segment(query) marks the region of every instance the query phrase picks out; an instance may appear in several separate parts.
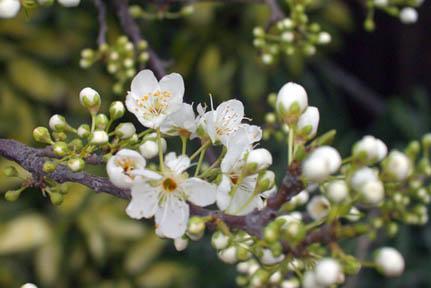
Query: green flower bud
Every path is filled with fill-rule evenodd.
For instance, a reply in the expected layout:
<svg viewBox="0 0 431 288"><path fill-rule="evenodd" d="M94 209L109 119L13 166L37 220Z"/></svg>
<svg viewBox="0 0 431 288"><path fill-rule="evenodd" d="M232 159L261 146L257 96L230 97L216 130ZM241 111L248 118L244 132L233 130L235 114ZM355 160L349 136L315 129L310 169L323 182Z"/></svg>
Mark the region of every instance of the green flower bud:
<svg viewBox="0 0 431 288"><path fill-rule="evenodd" d="M91 131L89 125L85 124L81 125L80 125L77 131L78 136L82 138L86 138L90 135Z"/></svg>
<svg viewBox="0 0 431 288"><path fill-rule="evenodd" d="M274 187L275 183L275 175L273 171L267 170L260 173L257 179L256 190L257 191L259 191L255 193L261 193L269 190Z"/></svg>
<svg viewBox="0 0 431 288"><path fill-rule="evenodd" d="M280 227L277 222L272 222L265 227L264 232L264 239L269 243L273 243L279 240L280 234Z"/></svg>
<svg viewBox="0 0 431 288"><path fill-rule="evenodd" d="M67 144L64 142L56 142L52 147L54 154L60 157L65 156L69 150Z"/></svg>
<svg viewBox="0 0 431 288"><path fill-rule="evenodd" d="M136 129L134 125L132 123L128 122L126 123L121 123L116 127L115 131L115 135L120 138L123 139L127 139L135 135Z"/></svg>
<svg viewBox="0 0 431 288"><path fill-rule="evenodd" d="M120 118L124 116L125 110L124 104L120 101L115 101L111 103L109 110L111 120L115 120Z"/></svg>
<svg viewBox="0 0 431 288"><path fill-rule="evenodd" d="M14 201L18 200L19 197L23 190L24 189L20 189L16 190L11 190L6 192L5 195L5 199L10 202L14 202Z"/></svg>
<svg viewBox="0 0 431 288"><path fill-rule="evenodd" d="M84 169L85 165L85 161L83 159L79 158L76 158L68 160L67 164L70 170L74 172L82 171Z"/></svg>
<svg viewBox="0 0 431 288"><path fill-rule="evenodd" d="M95 121L95 125L98 130L102 130L106 129L107 125L108 125L109 121L108 117L104 114L98 114L96 117Z"/></svg>
<svg viewBox="0 0 431 288"><path fill-rule="evenodd" d="M54 131L64 131L67 127L68 129L68 125L65 119L62 115L56 114L49 119L49 127Z"/></svg>
<svg viewBox="0 0 431 288"><path fill-rule="evenodd" d="M64 141L68 138L67 137L66 133L62 132L53 132L52 135L55 141Z"/></svg>
<svg viewBox="0 0 431 288"><path fill-rule="evenodd" d="M47 161L43 164L43 168L42 168L45 173L50 173L54 171L55 171L55 170L57 166L57 164L53 162L49 161Z"/></svg>
<svg viewBox="0 0 431 288"><path fill-rule="evenodd" d="M83 144L82 140L77 138L78 139L73 139L68 145L69 149L74 151L78 151L82 149L83 145Z"/></svg>
<svg viewBox="0 0 431 288"><path fill-rule="evenodd" d="M202 218L193 216L189 219L188 226L187 230L189 234L194 235L199 235L203 233L205 229L205 222Z"/></svg>
<svg viewBox="0 0 431 288"><path fill-rule="evenodd" d="M85 59L92 59L94 56L94 51L91 49L90 49L86 48L88 49L83 49L81 52L81 57Z"/></svg>
<svg viewBox="0 0 431 288"><path fill-rule="evenodd" d="M187 16L193 14L195 10L193 5L190 5L183 7L180 12L183 16Z"/></svg>
<svg viewBox="0 0 431 288"><path fill-rule="evenodd" d="M50 192L49 195L50 199L52 204L57 206L62 204L63 200L64 200L64 196L62 194L53 192Z"/></svg>
<svg viewBox="0 0 431 288"><path fill-rule="evenodd" d="M268 271L262 269L258 269L253 275L250 281L252 287L264 287L267 282L269 278L270 274Z"/></svg>
<svg viewBox="0 0 431 288"><path fill-rule="evenodd" d="M80 98L81 105L88 109L91 114L94 115L98 112L101 104L101 100L100 96L98 92L91 88L87 87L87 88L82 89L79 96Z"/></svg>
<svg viewBox="0 0 431 288"><path fill-rule="evenodd" d="M270 125L275 123L277 119L275 114L273 113L267 113L265 116L265 122L269 124L270 124Z"/></svg>
<svg viewBox="0 0 431 288"><path fill-rule="evenodd" d="M250 250L245 247L241 245L237 245L239 246L236 246L236 258L240 261L245 261L249 259L250 259L251 255Z"/></svg>
<svg viewBox="0 0 431 288"><path fill-rule="evenodd" d="M42 143L48 144L52 144L53 142L51 138L50 134L47 128L45 127L38 127L33 130L33 137L35 141Z"/></svg>
<svg viewBox="0 0 431 288"><path fill-rule="evenodd" d="M10 166L6 167L3 171L4 175L8 177L14 177L18 176L18 172L16 168L12 166Z"/></svg>
<svg viewBox="0 0 431 288"><path fill-rule="evenodd" d="M230 239L230 238L220 231L216 231L212 236L211 243L214 248L218 250L224 249L229 245Z"/></svg>

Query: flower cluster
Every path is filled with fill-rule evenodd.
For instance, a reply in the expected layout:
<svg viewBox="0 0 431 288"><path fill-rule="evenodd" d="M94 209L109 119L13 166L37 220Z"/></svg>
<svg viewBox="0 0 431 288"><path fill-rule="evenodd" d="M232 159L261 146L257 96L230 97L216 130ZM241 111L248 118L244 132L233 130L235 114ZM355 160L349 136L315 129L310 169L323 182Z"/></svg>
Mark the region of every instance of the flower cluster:
<svg viewBox="0 0 431 288"><path fill-rule="evenodd" d="M282 131L281 137L287 144L288 172L277 190L275 173L269 169L273 161L271 153L258 145L264 133L259 126L250 124L245 116L243 103L235 99L228 100L215 107L211 100L209 107L202 104L194 106L183 101L185 90L183 77L175 72L157 80L151 70L142 70L134 78L124 104L118 100L110 104L108 115L100 113L101 97L93 88L84 88L80 93L80 102L91 114L91 123L74 128L60 115L53 115L49 122L50 131L42 126L32 131L35 141L51 145L49 152L55 156L45 162L43 169L49 175L60 164L66 165L74 172L83 170L87 162L105 163L110 182L121 190L130 191L131 199L126 209L127 215L135 219L154 218L157 236L173 239L177 251L186 249L190 240L199 241L208 227L214 232L210 241L221 261L236 265L240 274L237 278L237 285L251 287L332 287L343 284L346 277L357 274L362 267L371 267L388 277L399 276L403 271L406 263L397 249L386 247L376 250L373 259L359 259L345 251L339 241L363 235L371 239L384 232L389 236L396 236L400 223L422 225L428 222L427 205L430 201L431 189L426 184L431 174L429 151L431 147L431 134L425 135L421 141L412 141L405 150L390 150L382 140L370 135L365 136L353 145L350 155L343 157L331 144L335 134L333 130L318 136L319 110L309 104L307 92L301 85L290 82L283 85L276 95L269 96L275 109L271 115L272 130L277 122ZM55 204L59 204L63 189L48 181L44 190ZM127 110L133 114L142 127L135 128L132 123L119 121ZM19 198L20 190L6 192L6 198L11 201ZM13 167L4 171L11 177L20 177Z"/></svg>
<svg viewBox="0 0 431 288"><path fill-rule="evenodd" d="M54 4L54 0L27 0L23 1L17 0L0 0L0 18L12 18L16 16L20 10L23 5L23 9L32 9L39 6L50 6ZM75 7L80 4L80 0L57 0L59 4L67 8L71 7Z"/></svg>

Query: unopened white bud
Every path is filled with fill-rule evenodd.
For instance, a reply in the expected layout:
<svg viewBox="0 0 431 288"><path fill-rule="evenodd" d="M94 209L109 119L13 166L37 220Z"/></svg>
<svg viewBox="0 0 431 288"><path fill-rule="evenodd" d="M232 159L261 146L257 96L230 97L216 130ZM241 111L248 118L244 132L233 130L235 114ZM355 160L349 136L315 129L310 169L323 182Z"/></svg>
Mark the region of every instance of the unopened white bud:
<svg viewBox="0 0 431 288"><path fill-rule="evenodd" d="M374 137L370 135L365 136L353 146L352 152L353 156L366 161L366 163L372 164L372 163L383 160L383 159L387 154L387 147L381 140Z"/></svg>
<svg viewBox="0 0 431 288"><path fill-rule="evenodd" d="M275 257L270 249L263 249L263 253L261 257L260 258L261 263L262 263L265 265L273 265L279 263L284 260L285 256L282 254L276 257Z"/></svg>
<svg viewBox="0 0 431 288"><path fill-rule="evenodd" d="M54 114L49 120L49 127L54 131L62 131L68 126L66 121L64 117L58 114Z"/></svg>
<svg viewBox="0 0 431 288"><path fill-rule="evenodd" d="M269 282L272 284L276 284L280 283L280 280L281 282L283 276L281 272L279 271L277 271L271 275L269 279Z"/></svg>
<svg viewBox="0 0 431 288"><path fill-rule="evenodd" d="M390 277L394 277L398 276L402 274L404 270L405 264L403 256L395 249L390 247L385 247L378 250L375 256L375 262L377 266L378 271L386 276Z"/></svg>
<svg viewBox="0 0 431 288"><path fill-rule="evenodd" d="M75 7L79 5L80 4L80 0L58 0L59 3L63 6L68 8L73 7Z"/></svg>
<svg viewBox="0 0 431 288"><path fill-rule="evenodd" d="M319 111L318 108L310 106L305 110L303 114L299 117L297 125L298 132L300 136L304 137L306 141L307 140L312 138L316 135L319 123L320 117Z"/></svg>
<svg viewBox="0 0 431 288"><path fill-rule="evenodd" d="M21 286L19 287L22 288L38 288L35 284L31 283L27 283Z"/></svg>
<svg viewBox="0 0 431 288"><path fill-rule="evenodd" d="M260 149L255 149L249 152L246 161L246 166L248 171L253 174L259 171L261 171L267 168L271 165L272 165L272 156L270 152L266 149L262 148L258 148Z"/></svg>
<svg viewBox="0 0 431 288"><path fill-rule="evenodd" d="M95 130L91 136L90 142L91 144L100 145L105 144L109 141L109 137L107 133L104 131L100 130Z"/></svg>
<svg viewBox="0 0 431 288"><path fill-rule="evenodd" d="M328 198L331 202L338 203L340 203L346 200L349 195L349 191L347 183L343 180L337 180L330 182L326 187L326 194Z"/></svg>
<svg viewBox="0 0 431 288"><path fill-rule="evenodd" d="M146 159L150 159L158 155L159 152L157 140L151 140L149 139L139 146L139 149L141 153ZM161 140L163 153L164 152L166 151L167 144L165 139L163 137Z"/></svg>
<svg viewBox="0 0 431 288"><path fill-rule="evenodd" d="M374 2L375 6L380 7L384 7L388 6L389 2L388 0L374 0Z"/></svg>
<svg viewBox="0 0 431 288"><path fill-rule="evenodd" d="M82 138L87 138L90 134L90 129L89 125L85 124L83 124L78 127L77 132L78 136Z"/></svg>
<svg viewBox="0 0 431 288"><path fill-rule="evenodd" d="M125 111L125 109L124 104L120 101L115 101L111 103L109 110L111 120L115 120L120 118L124 115Z"/></svg>
<svg viewBox="0 0 431 288"><path fill-rule="evenodd" d="M236 258L237 250L235 246L232 246L230 247L220 251L218 254L218 257L224 262L228 264L233 264L237 262L237 256Z"/></svg>
<svg viewBox="0 0 431 288"><path fill-rule="evenodd" d="M341 268L338 262L335 260L331 258L324 258L317 263L314 270L315 270L314 274L315 276L316 282L321 285L327 287L336 284L340 274L342 273Z"/></svg>
<svg viewBox="0 0 431 288"><path fill-rule="evenodd" d="M284 280L281 284L281 288L299 288L300 286L299 280L296 278L289 278L291 279Z"/></svg>
<svg viewBox="0 0 431 288"><path fill-rule="evenodd" d="M315 273L312 271L306 271L303 277L302 287L305 288L325 288L321 286L323 285L318 284L316 280Z"/></svg>
<svg viewBox="0 0 431 288"><path fill-rule="evenodd" d="M402 23L407 24L412 24L418 21L418 14L416 10L414 8L408 7L404 7L406 8L401 9L400 14L400 19Z"/></svg>
<svg viewBox="0 0 431 288"><path fill-rule="evenodd" d="M85 107L94 115L98 112L99 108L100 108L101 100L100 96L98 92L91 88L88 87L81 90L80 95L79 94L81 104Z"/></svg>
<svg viewBox="0 0 431 288"><path fill-rule="evenodd" d="M277 96L276 107L279 114L286 124L296 123L299 117L305 110L308 106L308 98L307 94L305 90L301 85L291 82L284 85L279 91Z"/></svg>
<svg viewBox="0 0 431 288"><path fill-rule="evenodd" d="M327 216L329 212L330 208L330 203L326 197L322 196L314 196L307 205L306 209L311 218L315 220L319 220Z"/></svg>
<svg viewBox="0 0 431 288"><path fill-rule="evenodd" d="M20 9L21 5L19 0L3 0L1 1L0 2L0 18L11 18L15 17L18 13Z"/></svg>
<svg viewBox="0 0 431 288"><path fill-rule="evenodd" d="M125 123L121 123L117 126L115 130L115 134L116 136L121 138L122 139L127 139L131 137L136 133L136 129L133 123L127 122Z"/></svg>
<svg viewBox="0 0 431 288"><path fill-rule="evenodd" d="M272 64L274 59L273 55L271 54L266 53L264 54L263 54L261 58L262 58L262 62L265 64Z"/></svg>
<svg viewBox="0 0 431 288"><path fill-rule="evenodd" d="M370 168L368 167L364 167L355 171L352 176L350 180L350 183L353 189L358 190L362 187L365 183L379 180L378 175L378 171Z"/></svg>
<svg viewBox="0 0 431 288"><path fill-rule="evenodd" d="M341 165L341 157L337 150L332 147L328 146L321 146L312 152L308 158L304 161L302 166L303 176L307 179L312 182L321 182L327 179L330 175L338 170Z"/></svg>
<svg viewBox="0 0 431 288"><path fill-rule="evenodd" d="M380 181L369 181L364 184L359 190L363 198L363 199L367 204L376 205L380 204L383 201L384 197L384 187L382 182Z"/></svg>
<svg viewBox="0 0 431 288"><path fill-rule="evenodd" d="M331 42L331 35L327 32L320 32L318 36L318 43L321 44L327 44Z"/></svg>
<svg viewBox="0 0 431 288"><path fill-rule="evenodd" d="M287 42L288 42L288 43L293 41L294 39L294 33L289 31L287 32L285 32L281 34L281 37L282 41Z"/></svg>
<svg viewBox="0 0 431 288"><path fill-rule="evenodd" d="M303 205L308 202L309 198L309 192L306 190L304 190L297 194L298 195L293 196L290 202L291 203L296 206L300 206Z"/></svg>
<svg viewBox="0 0 431 288"><path fill-rule="evenodd" d="M253 31L253 35L256 37L260 37L264 36L265 32L263 28L259 26L258 26L254 28Z"/></svg>
<svg viewBox="0 0 431 288"><path fill-rule="evenodd" d="M227 236L223 233L219 231L216 231L213 235L211 241L213 247L218 250L223 249L224 249L228 246L229 242L229 237Z"/></svg>
<svg viewBox="0 0 431 288"><path fill-rule="evenodd" d="M174 245L177 251L182 251L186 249L188 245L189 241L188 239L184 237L179 237L181 238L176 238L174 241Z"/></svg>
<svg viewBox="0 0 431 288"><path fill-rule="evenodd" d="M362 216L360 211L355 207L352 207L349 211L345 218L352 222L356 222L356 221L360 220L361 216Z"/></svg>
<svg viewBox="0 0 431 288"><path fill-rule="evenodd" d="M74 172L76 172L80 171L85 167L85 163L83 159L79 158L76 158L68 160L67 164L70 170Z"/></svg>
<svg viewBox="0 0 431 288"><path fill-rule="evenodd" d="M411 171L411 165L410 160L405 154L398 151L392 151L389 155L385 161L384 165L383 163L384 168L384 172L392 179L398 181L402 181L406 179L409 175Z"/></svg>

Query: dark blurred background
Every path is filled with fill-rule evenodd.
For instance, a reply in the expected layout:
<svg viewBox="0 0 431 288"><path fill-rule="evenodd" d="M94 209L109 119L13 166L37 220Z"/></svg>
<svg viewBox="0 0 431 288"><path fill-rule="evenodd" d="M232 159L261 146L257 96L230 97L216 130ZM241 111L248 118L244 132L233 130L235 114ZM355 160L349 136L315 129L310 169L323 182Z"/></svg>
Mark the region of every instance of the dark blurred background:
<svg viewBox="0 0 431 288"><path fill-rule="evenodd" d="M276 92L286 81L297 81L307 88L311 105L318 106L321 114L320 133L335 128L338 132L336 145L346 156L353 142L365 134L372 134L384 140L391 147L403 147L410 139L416 139L430 130L431 120L431 51L431 4L427 0L419 10L419 21L412 25L401 25L399 21L383 13L376 14L376 30L371 33L363 31L364 11L356 1L323 1L310 15L334 36L330 47L324 47L312 58L284 58L272 66L260 64L258 52L252 46L252 28L264 24L268 16L267 7L260 5L230 5L196 4L196 13L182 20L143 22L142 31L152 47L164 58L173 60L170 70L180 72L186 79L186 102L208 101L210 92L218 103L231 97L245 101L247 114L257 124L262 124L265 114L270 108L266 100L269 92ZM105 195L97 195L78 185L70 185L64 204L54 208L39 190L26 190L16 204L0 200L0 287L17 287L29 281L45 287L235 287L235 269L219 262L207 239L190 245L185 252L177 253L170 241L163 241L154 236L151 226L128 219L123 211L126 203ZM31 131L35 126L46 125L50 115L57 113L64 114L72 125L88 121L86 113L79 108L78 94L82 87L91 86L101 93L105 109L112 99L124 99L124 95L114 96L111 88L113 81L101 64L84 71L78 66L81 49L96 47L96 12L88 0L78 9L65 9L58 7L20 14L16 19L0 21L0 137L13 138L32 145ZM368 249L387 243L399 248L406 257L407 271L400 279L386 280L372 271L365 270L356 284L348 287L431 287L431 225L424 227L403 227L397 239L380 239ZM0 192L17 188L17 182L0 176ZM109 39L113 41L120 35L115 18L109 18ZM262 145L271 148L277 155L285 152L285 146L271 141L264 141ZM281 171L285 164L282 160L274 165L275 171ZM355 254L355 243L346 243ZM0 160L0 168L11 164ZM94 169L93 173L103 173L103 169Z"/></svg>

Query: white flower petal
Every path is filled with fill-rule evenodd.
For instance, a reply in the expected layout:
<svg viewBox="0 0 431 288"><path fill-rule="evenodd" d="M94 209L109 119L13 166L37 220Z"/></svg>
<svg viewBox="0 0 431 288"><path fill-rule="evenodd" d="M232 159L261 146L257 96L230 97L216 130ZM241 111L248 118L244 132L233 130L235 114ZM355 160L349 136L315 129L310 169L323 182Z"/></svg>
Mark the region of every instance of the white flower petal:
<svg viewBox="0 0 431 288"><path fill-rule="evenodd" d="M146 94L152 93L157 90L159 90L159 84L154 74L151 70L146 69L141 71L133 78L131 85L131 94L128 95L133 95L137 97L140 97Z"/></svg>
<svg viewBox="0 0 431 288"><path fill-rule="evenodd" d="M183 201L173 196L168 196L165 201L157 211L155 216L155 220L157 227L157 233L162 236L174 239L181 237L185 232L187 227L189 216L189 206Z"/></svg>
<svg viewBox="0 0 431 288"><path fill-rule="evenodd" d="M148 169L137 169L132 172L132 175L141 176L147 179L154 180L159 180L163 178L161 175L155 172Z"/></svg>
<svg viewBox="0 0 431 288"><path fill-rule="evenodd" d="M238 187L232 198L231 202L228 207L226 211L228 213L236 215L244 215L249 213L261 205L262 200L259 195L253 195L257 180L257 175L250 175L252 176L245 177Z"/></svg>
<svg viewBox="0 0 431 288"><path fill-rule="evenodd" d="M243 154L251 147L250 139L248 137L248 128L242 128L236 132L229 139L227 143L227 152L221 163L221 172L227 173L231 171L242 158Z"/></svg>
<svg viewBox="0 0 431 288"><path fill-rule="evenodd" d="M177 174L180 174L190 167L190 159L185 155L181 155L177 157L175 153L171 152L170 154L169 152L165 159L165 164L169 169Z"/></svg>
<svg viewBox="0 0 431 288"><path fill-rule="evenodd" d="M172 73L170 74L165 76L159 81L159 85L162 92L165 91L172 93L172 96L169 101L173 103L182 103L185 89L183 79L181 75L177 73Z"/></svg>
<svg viewBox="0 0 431 288"><path fill-rule="evenodd" d="M179 131L182 129L187 131L191 133L195 133L196 127L195 114L191 105L186 103L182 103L179 109L166 117L162 124L160 128L163 133L168 135L173 136L179 135Z"/></svg>
<svg viewBox="0 0 431 288"><path fill-rule="evenodd" d="M135 181L134 177L131 177L133 171L135 170L144 169L146 164L146 160L137 152L133 150L127 149L122 149L115 155L110 158L108 162L106 167L109 178L112 183L116 186L120 188L130 188ZM129 167L130 171L127 173L121 165L121 162L126 162L134 167Z"/></svg>
<svg viewBox="0 0 431 288"><path fill-rule="evenodd" d="M220 210L224 210L228 207L231 200L229 193L231 189L231 182L228 176L223 176L221 181L217 188L217 192L216 199L217 205Z"/></svg>
<svg viewBox="0 0 431 288"><path fill-rule="evenodd" d="M216 185L212 184L198 178L194 177L195 178L189 178L180 186L187 195L189 201L199 206L207 206L212 204L216 201L216 197L217 189Z"/></svg>
<svg viewBox="0 0 431 288"><path fill-rule="evenodd" d="M152 217L156 212L158 208L159 197L161 192L157 188L150 186L148 183L142 182L134 185L131 190L131 195L132 197L130 202L126 209L126 212L130 217L135 219L148 218Z"/></svg>

